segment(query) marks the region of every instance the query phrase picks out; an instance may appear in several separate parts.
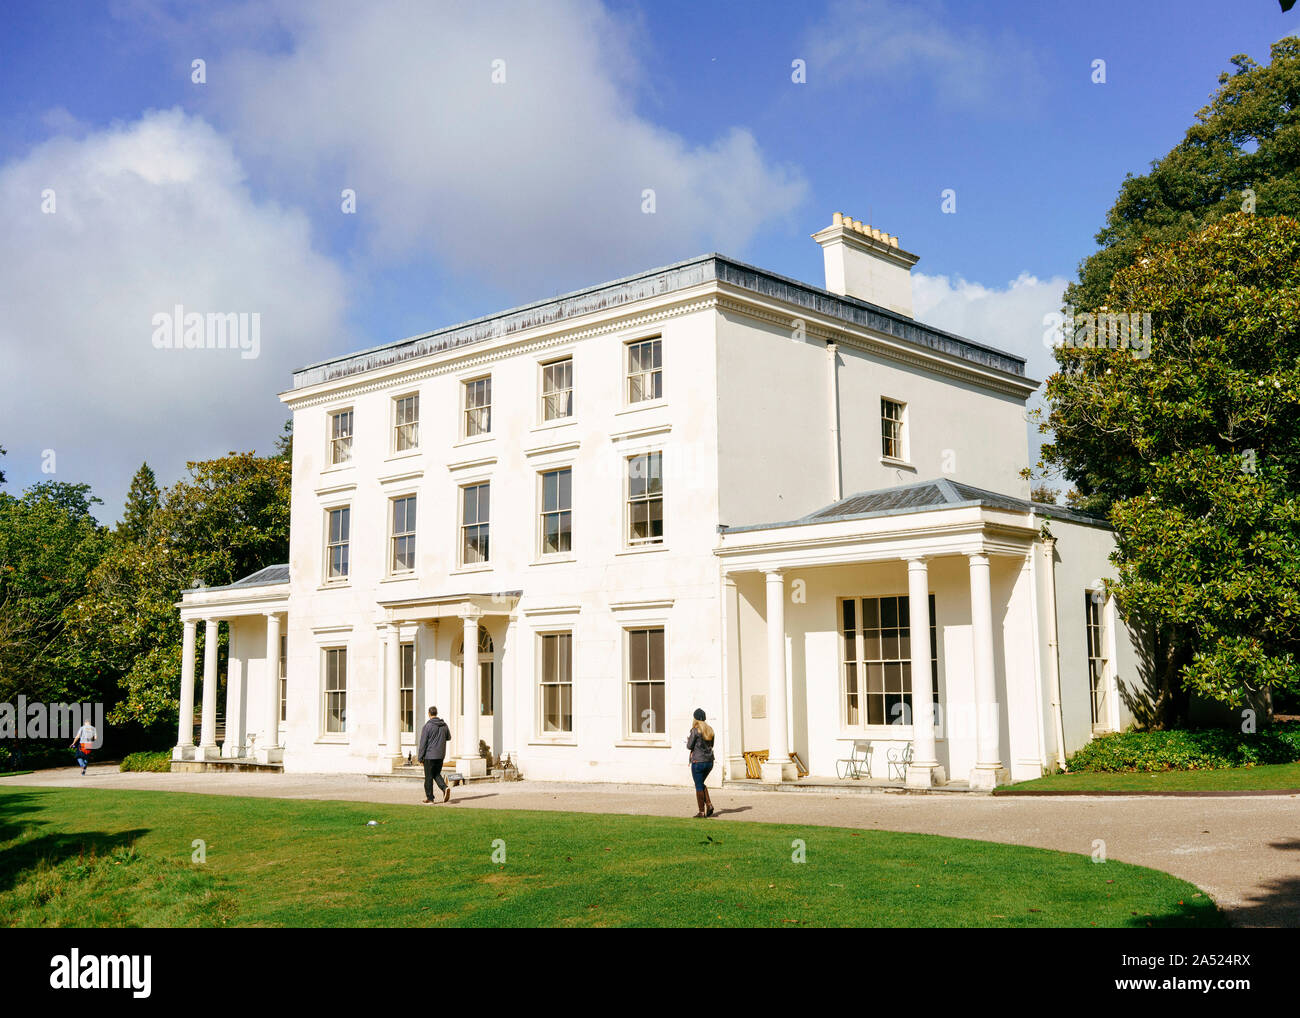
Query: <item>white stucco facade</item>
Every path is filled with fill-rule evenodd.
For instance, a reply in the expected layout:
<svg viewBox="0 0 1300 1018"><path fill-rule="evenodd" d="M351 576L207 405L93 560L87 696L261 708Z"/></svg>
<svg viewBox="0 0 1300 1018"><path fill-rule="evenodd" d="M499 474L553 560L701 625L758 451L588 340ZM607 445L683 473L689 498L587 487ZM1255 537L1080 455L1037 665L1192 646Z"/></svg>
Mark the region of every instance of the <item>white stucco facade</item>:
<svg viewBox="0 0 1300 1018"><path fill-rule="evenodd" d="M430 704L452 727L452 761L464 773L483 769L478 743L518 764L524 778L685 784L690 780L682 742L700 706L718 731L716 780L745 776L744 752L770 750L765 778L794 778L793 751L814 776L833 776L857 740L872 744L871 774L889 779L889 750L912 746L911 784L958 780L981 784L1038 775L1099 730L1127 724L1117 685L1135 669L1133 646L1108 601L1098 607L1093 659L1104 678L1090 680L1085 594L1110 574L1108 530L1066 512L1027 503L1025 400L1035 387L1017 358L915 323L902 293L914 257L842 218L816 236L827 252L827 289L812 287L713 255L300 370L281 398L294 414L290 562L228 587L187 590L179 607L187 628L178 759L255 756L291 771L385 772L410 754ZM919 598L934 596L938 707L933 738L909 721L915 697L866 690L867 676L902 674L906 645L845 632L845 600L863 617ZM216 656L196 661L194 634L227 624L230 636L223 745L215 744ZM871 695L898 723L873 724L866 705ZM464 688L466 635L479 680ZM185 720L197 705L203 719L196 739ZM194 704L195 671L205 675L203 703Z"/></svg>

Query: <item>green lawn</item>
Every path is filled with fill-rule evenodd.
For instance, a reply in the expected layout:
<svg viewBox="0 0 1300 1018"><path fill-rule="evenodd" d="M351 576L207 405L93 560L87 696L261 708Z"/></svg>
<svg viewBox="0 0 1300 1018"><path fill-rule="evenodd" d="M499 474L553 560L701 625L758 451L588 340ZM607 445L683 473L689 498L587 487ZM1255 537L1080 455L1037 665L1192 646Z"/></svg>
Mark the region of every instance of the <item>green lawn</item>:
<svg viewBox="0 0 1300 1018"><path fill-rule="evenodd" d="M1214 927L1225 924L1215 905L1192 885L1164 873L1113 861L1096 865L1086 856L932 836L726 821L246 798L181 793L0 787L0 925L25 926L786 926ZM191 862L195 838L206 842L206 863ZM792 862L798 838L805 844L806 863ZM506 853L504 863L493 860L494 843Z"/></svg>
<svg viewBox="0 0 1300 1018"><path fill-rule="evenodd" d="M1238 791L1284 789L1300 789L1300 762L1207 770L1121 773L1084 773L1056 774L1017 783L1008 787L1015 790L1057 791Z"/></svg>

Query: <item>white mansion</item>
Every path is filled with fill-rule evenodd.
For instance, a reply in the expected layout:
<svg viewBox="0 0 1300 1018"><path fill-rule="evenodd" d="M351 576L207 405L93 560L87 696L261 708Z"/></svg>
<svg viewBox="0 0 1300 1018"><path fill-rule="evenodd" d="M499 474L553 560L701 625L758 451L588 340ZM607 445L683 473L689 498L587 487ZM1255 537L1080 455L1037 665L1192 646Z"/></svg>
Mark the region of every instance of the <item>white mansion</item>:
<svg viewBox="0 0 1300 1018"><path fill-rule="evenodd" d="M866 756L871 775L922 787L957 780L978 787L1040 775L1094 735L1129 723L1120 688L1135 684L1136 650L1103 587L1113 536L1098 521L1028 500L1025 400L1036 389L1020 358L914 321L909 273L916 260L890 236L841 215L813 237L825 251L825 290L713 254L301 369L284 395L294 421L290 560L225 587L187 589L179 606L185 628L178 761L253 756L291 771L383 773L407 757L430 704L451 724L455 769L481 775L480 741L531 779L689 783L684 737L699 706L718 729L716 780L745 777L744 752L768 751L760 773L769 782L842 773ZM225 742L216 744L218 626L230 626ZM195 634L206 625L201 734L194 740Z"/></svg>

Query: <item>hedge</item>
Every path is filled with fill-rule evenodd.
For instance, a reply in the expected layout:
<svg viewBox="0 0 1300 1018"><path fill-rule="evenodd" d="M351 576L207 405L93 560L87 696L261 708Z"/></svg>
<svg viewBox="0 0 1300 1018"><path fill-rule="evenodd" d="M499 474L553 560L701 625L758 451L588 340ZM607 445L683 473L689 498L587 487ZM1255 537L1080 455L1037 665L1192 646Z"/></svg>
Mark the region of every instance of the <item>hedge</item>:
<svg viewBox="0 0 1300 1018"><path fill-rule="evenodd" d="M1300 759L1300 724L1285 724L1251 733L1222 729L1115 732L1098 736L1066 760L1071 772L1115 773L1141 771L1199 770L1294 762Z"/></svg>
<svg viewBox="0 0 1300 1018"><path fill-rule="evenodd" d="M138 752L127 755L121 762L120 771L171 772L171 752L161 751L163 752Z"/></svg>

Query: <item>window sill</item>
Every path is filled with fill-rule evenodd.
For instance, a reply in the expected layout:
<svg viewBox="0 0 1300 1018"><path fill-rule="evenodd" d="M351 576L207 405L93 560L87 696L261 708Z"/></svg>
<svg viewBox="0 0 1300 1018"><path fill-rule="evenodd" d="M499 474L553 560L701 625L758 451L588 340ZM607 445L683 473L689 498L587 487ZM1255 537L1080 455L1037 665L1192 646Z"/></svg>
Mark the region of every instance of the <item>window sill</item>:
<svg viewBox="0 0 1300 1018"><path fill-rule="evenodd" d="M320 735L314 742L318 745L348 745L350 741L345 733L335 735Z"/></svg>
<svg viewBox="0 0 1300 1018"><path fill-rule="evenodd" d="M880 463L883 465L916 472L917 469L914 464L905 460L884 456L880 456Z"/></svg>
<svg viewBox="0 0 1300 1018"><path fill-rule="evenodd" d="M660 398L642 401L632 404L628 404L622 409L615 412L615 416L619 416L636 413L643 411L666 407L668 404L666 398Z"/></svg>
<svg viewBox="0 0 1300 1018"><path fill-rule="evenodd" d="M326 474L343 472L355 469L356 465L354 460L350 460L346 462L331 464L322 468L320 472L322 475Z"/></svg>
<svg viewBox="0 0 1300 1018"><path fill-rule="evenodd" d="M852 730L842 729L836 738L840 741L905 741L909 742L914 740L914 725L882 725L869 727L859 730ZM936 744L946 742L946 738L941 737L936 734L935 739Z"/></svg>
<svg viewBox="0 0 1300 1018"><path fill-rule="evenodd" d="M632 739L626 737L614 743L615 748L640 748L671 749L673 744L664 737L640 739Z"/></svg>
<svg viewBox="0 0 1300 1018"><path fill-rule="evenodd" d="M496 436L489 431L488 433L471 437L462 438L451 446L453 449L480 445L494 440Z"/></svg>
<svg viewBox="0 0 1300 1018"><path fill-rule="evenodd" d="M418 579L417 574L413 571L391 575L384 577L379 580L379 584L406 583Z"/></svg>
<svg viewBox="0 0 1300 1018"><path fill-rule="evenodd" d="M576 555L572 553L558 553L556 554L542 556L529 563L530 567L552 565L564 564L576 562Z"/></svg>
<svg viewBox="0 0 1300 1018"><path fill-rule="evenodd" d="M526 744L532 746L547 746L570 747L577 747L577 740L573 738L549 738L538 736L529 740Z"/></svg>
<svg viewBox="0 0 1300 1018"><path fill-rule="evenodd" d="M487 572L494 568L493 563L478 564L469 566L462 566L448 571L448 575L458 575Z"/></svg>
<svg viewBox="0 0 1300 1018"><path fill-rule="evenodd" d="M531 433L552 431L561 428L577 424L577 417L571 414L570 416L541 422L529 428Z"/></svg>
<svg viewBox="0 0 1300 1018"><path fill-rule="evenodd" d="M384 459L384 463L406 461L420 456L423 450L418 446L414 449L398 452L392 452Z"/></svg>
<svg viewBox="0 0 1300 1018"><path fill-rule="evenodd" d="M667 552L669 549L666 544L657 544L625 548L619 551L615 552L615 556L631 556Z"/></svg>
<svg viewBox="0 0 1300 1018"><path fill-rule="evenodd" d="M341 589L349 589L351 586L350 581L335 581L331 582L327 581L318 585L317 590L322 591Z"/></svg>

